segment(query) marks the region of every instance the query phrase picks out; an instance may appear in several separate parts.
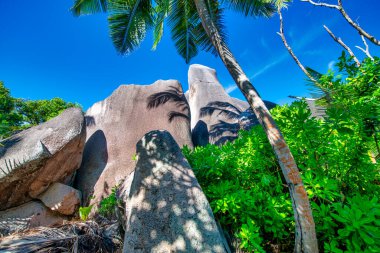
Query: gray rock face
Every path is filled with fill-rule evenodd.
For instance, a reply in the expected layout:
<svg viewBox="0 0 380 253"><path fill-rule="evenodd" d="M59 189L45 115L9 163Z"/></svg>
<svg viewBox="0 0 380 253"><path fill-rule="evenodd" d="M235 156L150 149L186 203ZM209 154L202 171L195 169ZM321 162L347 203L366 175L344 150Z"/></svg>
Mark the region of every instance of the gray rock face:
<svg viewBox="0 0 380 253"><path fill-rule="evenodd" d="M0 210L4 210L8 208L23 204L31 199L36 197L47 189L53 182L61 182L66 183L71 180L74 173L79 167L81 163L86 132L83 113L80 108L69 108L55 118L42 124L23 131L3 141L0 147Z"/></svg>
<svg viewBox="0 0 380 253"><path fill-rule="evenodd" d="M81 193L75 189L69 186L59 183L55 183L50 186L48 190L41 194L38 198L43 202L45 206L49 207L53 211L59 212L64 215L71 215L75 213L75 211L79 208L81 200Z"/></svg>
<svg viewBox="0 0 380 253"><path fill-rule="evenodd" d="M191 119L192 137L195 146L202 146L208 143L217 144L223 144L227 141L235 139L239 130L244 129L246 130L259 123L256 117L249 108L249 104L244 101L230 97L219 82L215 70L199 64L195 64L190 66L188 74L189 84L189 90L188 97L191 113ZM265 100L268 109L275 107L275 104Z"/></svg>
<svg viewBox="0 0 380 253"><path fill-rule="evenodd" d="M87 138L82 165L77 174L75 186L82 192L84 202L88 203L90 196L94 196L90 204L97 204L104 197L111 193L111 189L134 170L135 164L133 158L135 154L135 146L144 134L152 130L161 129L169 131L180 145L192 146L190 132L189 113L187 102L184 97L180 83L174 80L164 81L160 80L151 85L121 85L109 98L95 104L86 112Z"/></svg>
<svg viewBox="0 0 380 253"><path fill-rule="evenodd" d="M62 224L64 216L60 216L51 211L41 203L36 201L31 201L20 206L9 209L5 211L0 211L0 235L3 236L16 232L19 232L28 229L41 226L48 226Z"/></svg>
<svg viewBox="0 0 380 253"><path fill-rule="evenodd" d="M137 153L138 159L132 183L126 203L126 212L127 218L123 252L133 253L138 252L226 252L210 207L206 198L181 150L171 135L166 131L152 131L144 136L137 144Z"/></svg>

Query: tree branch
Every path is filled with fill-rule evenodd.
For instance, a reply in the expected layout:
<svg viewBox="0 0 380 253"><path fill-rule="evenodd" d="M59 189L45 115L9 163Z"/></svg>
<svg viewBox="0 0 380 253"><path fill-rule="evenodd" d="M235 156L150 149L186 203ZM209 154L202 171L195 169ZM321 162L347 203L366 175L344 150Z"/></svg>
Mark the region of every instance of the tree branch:
<svg viewBox="0 0 380 253"><path fill-rule="evenodd" d="M360 27L359 24L354 22L347 13L343 7L342 0L338 0L338 5L326 4L328 3L315 2L312 0L299 0L302 2L307 2L315 6L325 7L330 8L337 9L350 25L359 32L360 35L362 35L374 44L378 46L380 46L380 41Z"/></svg>
<svg viewBox="0 0 380 253"><path fill-rule="evenodd" d="M340 7L337 5L335 5L324 3L319 2L317 3L311 0L301 0L301 2L308 2L313 5L315 6L319 6L331 8L338 9L338 11Z"/></svg>
<svg viewBox="0 0 380 253"><path fill-rule="evenodd" d="M340 12L350 25L356 29L359 33L361 35L365 37L373 43L378 46L380 46L380 41L378 40L373 36L368 33L359 26L359 24L355 23L349 16L345 11L342 4L342 0L338 0L339 10Z"/></svg>
<svg viewBox="0 0 380 253"><path fill-rule="evenodd" d="M329 28L325 25L323 26L330 36L347 51L356 63L357 66L360 66L360 62L354 54L352 50L341 40L341 38L335 36Z"/></svg>
<svg viewBox="0 0 380 253"><path fill-rule="evenodd" d="M283 26L283 19L281 11L281 9L279 6L278 11L280 23L280 32L277 33L281 38L285 46L289 53L295 61L296 63L311 81L316 83L317 81L307 70L302 64L298 58L294 53L292 49L287 42L286 38L285 37Z"/></svg>
<svg viewBox="0 0 380 253"><path fill-rule="evenodd" d="M368 58L370 58L373 62L374 60L374 59L370 53L369 51L369 47L367 43L366 42L365 37L362 35L361 37L364 44L366 48L367 49L360 48L362 47L356 46L356 48L357 48L364 52Z"/></svg>

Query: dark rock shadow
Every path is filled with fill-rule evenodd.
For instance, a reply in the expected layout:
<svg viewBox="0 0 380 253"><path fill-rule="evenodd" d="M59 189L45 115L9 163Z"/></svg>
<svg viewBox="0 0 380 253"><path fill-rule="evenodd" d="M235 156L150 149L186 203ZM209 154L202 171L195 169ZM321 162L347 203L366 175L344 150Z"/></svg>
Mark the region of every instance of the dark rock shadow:
<svg viewBox="0 0 380 253"><path fill-rule="evenodd" d="M95 118L92 116L85 116L86 127L87 126L92 126L96 125Z"/></svg>
<svg viewBox="0 0 380 253"><path fill-rule="evenodd" d="M147 107L149 110L163 105L169 102L175 104L178 109L177 111L170 111L168 114L168 120L170 124L175 118L182 118L190 122L190 108L187 100L183 92L177 87L173 86L169 86L169 89L162 92L155 93L149 96L147 100Z"/></svg>
<svg viewBox="0 0 380 253"><path fill-rule="evenodd" d="M22 140L22 136L14 136L14 135L4 139L0 140L0 159L5 153L6 149L10 148L14 145L16 144Z"/></svg>
<svg viewBox="0 0 380 253"><path fill-rule="evenodd" d="M86 143L84 149L83 157L81 166L77 172L74 183L74 187L82 192L82 205L87 205L93 192L94 187L100 176L107 165L108 157L107 141L103 131L102 130L98 130L93 133Z"/></svg>
<svg viewBox="0 0 380 253"><path fill-rule="evenodd" d="M208 125L204 122L205 121L199 120L193 129L191 133L192 141L194 146L206 146L208 143L209 145L209 132L207 126Z"/></svg>
<svg viewBox="0 0 380 253"><path fill-rule="evenodd" d="M204 107L200 108L200 117L211 116L215 114L215 117L219 115L224 116L226 120L219 120L219 123L211 125L210 128L209 134L211 141L217 145L222 145L229 141L235 140L238 136L238 132L241 130L250 130L254 126L260 124L256 116L253 111L250 107L244 111L241 110L232 104L227 102L214 101L209 103ZM263 101L268 109L269 110L275 107L277 104L267 101Z"/></svg>

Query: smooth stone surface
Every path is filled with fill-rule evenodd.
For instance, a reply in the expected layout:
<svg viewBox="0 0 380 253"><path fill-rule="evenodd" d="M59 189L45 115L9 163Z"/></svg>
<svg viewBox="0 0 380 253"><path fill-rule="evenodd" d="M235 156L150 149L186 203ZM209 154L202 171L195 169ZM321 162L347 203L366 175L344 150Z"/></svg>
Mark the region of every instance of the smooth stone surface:
<svg viewBox="0 0 380 253"><path fill-rule="evenodd" d="M4 236L13 233L22 231L28 229L41 226L49 226L62 224L65 217L64 216L60 216L55 213L51 211L41 203L37 201L31 201L20 206L9 209L5 211L0 211L0 233Z"/></svg>
<svg viewBox="0 0 380 253"><path fill-rule="evenodd" d="M14 135L3 141L0 147L0 210L4 210L16 206L20 205L36 197L43 192L53 183L58 182L67 183L71 181L75 172L81 164L86 132L84 117L80 108L69 108L56 117L42 124L32 127Z"/></svg>
<svg viewBox="0 0 380 253"><path fill-rule="evenodd" d="M87 138L84 153L83 163L76 176L75 187L83 193L84 206L90 203L97 205L101 199L108 196L111 192L112 188L133 171L135 167L134 157L136 144L147 132L158 129L168 130L181 146L185 145L192 146L190 130L190 115L186 99L184 97L181 85L177 80L160 80L151 85L122 85L103 101L96 103L86 112ZM155 108L148 108L149 103L155 99L159 102L161 98L169 96L169 100Z"/></svg>
<svg viewBox="0 0 380 253"><path fill-rule="evenodd" d="M74 214L79 207L81 202L81 193L77 190L69 186L59 183L55 183L49 187L50 188L38 197L44 204L45 206L49 207L52 211L56 211L62 214L66 215L70 215Z"/></svg>
<svg viewBox="0 0 380 253"><path fill-rule="evenodd" d="M220 145L227 141L231 141L237 138L238 131L242 129L247 130L253 126L259 124L258 120L251 110L247 102L231 97L224 89L217 78L217 74L215 70L205 66L197 64L192 64L188 70L189 90L186 95L188 97L191 113L191 118L192 138L195 146L203 146L208 143ZM269 110L276 106L273 102L264 101ZM208 115L202 115L202 110L208 109L213 112Z"/></svg>
<svg viewBox="0 0 380 253"><path fill-rule="evenodd" d="M145 135L137 144L137 151L138 159L131 187L125 187L129 192L128 197L125 201L126 205L125 212L127 217L123 252L127 253L144 252L226 252L209 204L197 181L191 168L174 139L168 131L152 131Z"/></svg>

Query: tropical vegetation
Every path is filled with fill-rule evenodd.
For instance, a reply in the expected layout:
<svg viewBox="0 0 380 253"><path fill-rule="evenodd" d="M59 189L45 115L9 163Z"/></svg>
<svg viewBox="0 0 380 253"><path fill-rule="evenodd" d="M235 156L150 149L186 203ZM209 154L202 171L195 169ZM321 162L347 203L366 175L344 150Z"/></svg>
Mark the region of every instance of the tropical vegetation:
<svg viewBox="0 0 380 253"><path fill-rule="evenodd" d="M380 59L375 57L373 62L369 57L358 66L343 54L336 67L339 73L330 72L318 76L318 84L313 83L313 90L320 98L317 103L326 110L324 118L311 117L311 111L305 101L296 101L290 105L278 106L270 111L281 128L300 169L301 175L310 199L315 221L319 248L320 252L380 252L380 177L379 155L380 105ZM240 132L240 137L235 141L222 146L209 145L191 150L185 147L184 152L194 170L201 185L209 200L216 217L231 237L232 244L240 247L247 252L292 252L295 222L291 219L292 207L288 191L289 186L280 171L280 167L261 128L255 127L248 132Z"/></svg>
<svg viewBox="0 0 380 253"><path fill-rule="evenodd" d="M165 20L169 22L172 38L179 54L188 62L197 54L199 49L210 51L219 56L234 80L236 84L247 100L263 128L269 141L275 153L285 179L289 187L290 197L293 203L296 234L295 251L317 252L317 244L313 218L307 194L294 159L286 142L269 111L256 90L236 60L226 42L226 34L223 23L223 14L222 2L228 7L242 13L246 16L271 16L279 8L284 7L288 0L221 1L195 0L191 1L183 0L99 0L76 0L72 10L75 15L93 14L99 12L107 12L111 37L116 48L121 54L127 54L133 51L144 40L147 30L154 28L154 49L162 38Z"/></svg>
<svg viewBox="0 0 380 253"><path fill-rule="evenodd" d="M30 100L11 97L10 90L5 87L3 82L0 82L0 140L9 136L13 133L41 123L57 116L64 110L71 107L80 107L80 105L76 103L66 102L60 98L55 98L48 100Z"/></svg>

